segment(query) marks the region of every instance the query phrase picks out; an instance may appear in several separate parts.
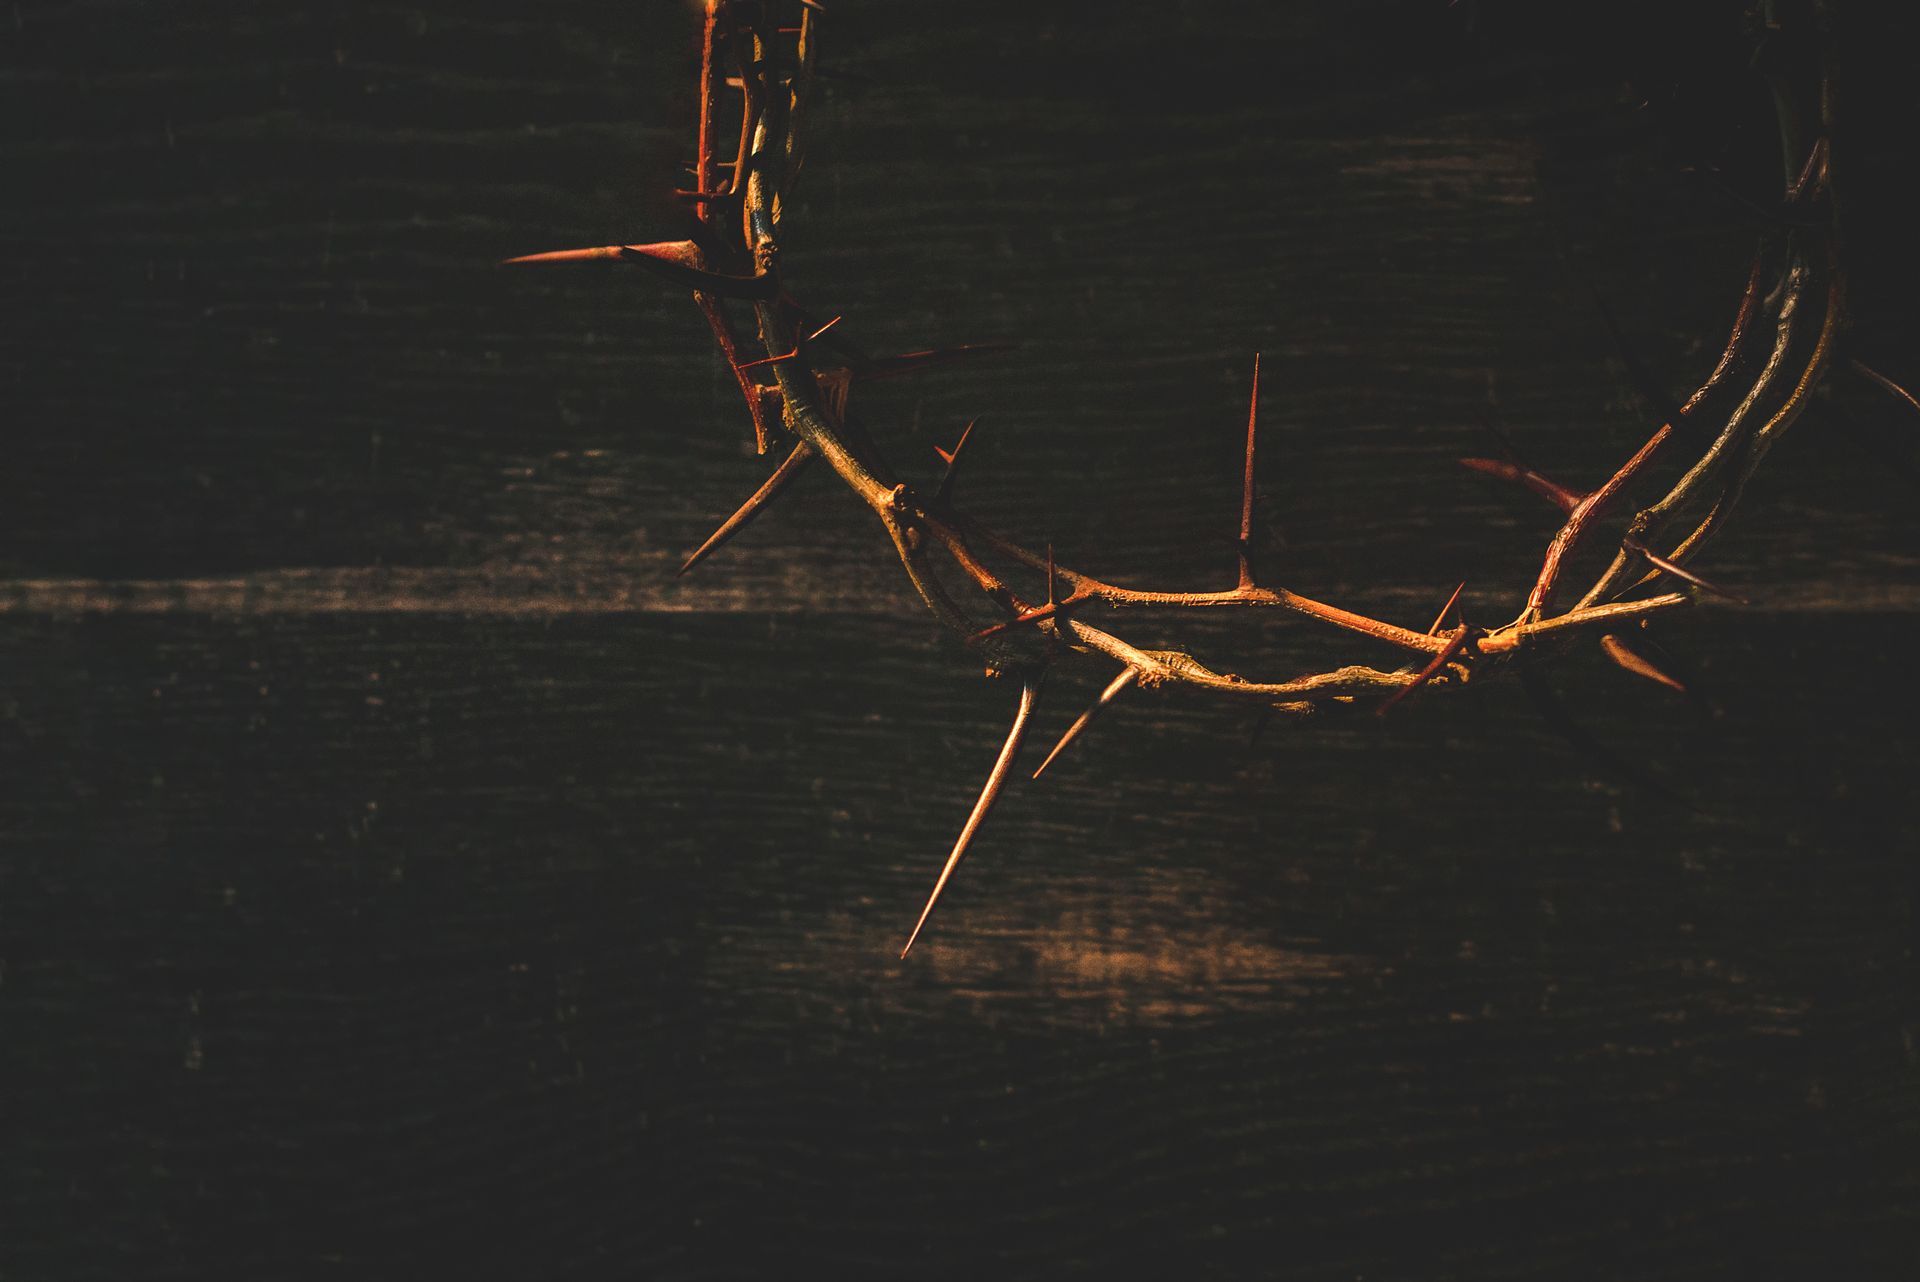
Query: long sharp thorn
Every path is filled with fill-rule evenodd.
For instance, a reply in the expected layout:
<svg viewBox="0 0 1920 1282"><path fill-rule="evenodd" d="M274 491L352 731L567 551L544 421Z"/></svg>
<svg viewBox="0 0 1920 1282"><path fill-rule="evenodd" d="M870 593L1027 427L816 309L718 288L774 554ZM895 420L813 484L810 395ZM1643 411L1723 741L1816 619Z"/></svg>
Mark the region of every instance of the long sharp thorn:
<svg viewBox="0 0 1920 1282"><path fill-rule="evenodd" d="M1436 635L1459 599L1466 585L1466 581L1462 582L1456 587L1427 631L1427 635Z"/></svg>
<svg viewBox="0 0 1920 1282"><path fill-rule="evenodd" d="M1139 668L1129 667L1118 674L1096 699L1069 727L1030 778L1037 780L1063 751L1083 733L1097 715L1120 694L1138 680L1141 674Z"/></svg>
<svg viewBox="0 0 1920 1282"><path fill-rule="evenodd" d="M1036 700L1036 686L1032 678L1023 681L1019 702L1011 728L981 792L960 834L900 955L904 960L919 936L956 868L965 855L981 824L1003 791L1011 766L1023 741Z"/></svg>
<svg viewBox="0 0 1920 1282"><path fill-rule="evenodd" d="M1669 688L1684 695L1688 689L1682 682L1658 668L1648 659L1630 647L1626 641L1617 634L1609 633L1600 637L1600 645L1607 657L1623 670Z"/></svg>
<svg viewBox="0 0 1920 1282"><path fill-rule="evenodd" d="M1517 482L1555 506L1564 513L1570 514L1585 497L1570 490L1519 462L1474 457L1457 459L1459 465L1497 479Z"/></svg>
<svg viewBox="0 0 1920 1282"><path fill-rule="evenodd" d="M1046 605L1057 608L1057 603L1055 591L1055 567L1053 546L1049 540L1047 547L1047 596Z"/></svg>
<svg viewBox="0 0 1920 1282"><path fill-rule="evenodd" d="M816 450L809 442L802 440L759 488L688 557L676 573L676 577L682 576L722 546L754 520L787 486L817 454Z"/></svg>
<svg viewBox="0 0 1920 1282"><path fill-rule="evenodd" d="M1901 385L1857 359L1849 358L1848 365L1856 372L1869 380L1893 397L1903 402L1917 414L1920 414L1920 399Z"/></svg>
<svg viewBox="0 0 1920 1282"><path fill-rule="evenodd" d="M639 264L684 286L725 297L760 299L771 297L779 290L773 275L737 276L707 270L699 247L690 240L633 245L617 245L548 252L521 256L504 260L507 265L522 265L585 261L616 260Z"/></svg>
<svg viewBox="0 0 1920 1282"><path fill-rule="evenodd" d="M956 480L960 460L978 418L968 423L950 452L936 446L935 450L947 466L936 489L934 500L936 505L947 503Z"/></svg>
<svg viewBox="0 0 1920 1282"><path fill-rule="evenodd" d="M1463 624L1457 630L1453 638L1410 683L1402 687L1375 709L1376 715L1383 716L1400 703L1410 697L1431 680L1467 646L1473 635L1472 630Z"/></svg>
<svg viewBox="0 0 1920 1282"><path fill-rule="evenodd" d="M1257 432L1257 414L1259 390L1260 354L1256 353L1253 372L1246 440L1242 506L1238 548L1239 552L1239 574L1238 587L1248 589L1254 586L1251 562L1255 489L1255 463Z"/></svg>
<svg viewBox="0 0 1920 1282"><path fill-rule="evenodd" d="M774 297L778 292L778 282L771 273L749 276L732 275L707 269L703 254L691 240L620 246L619 258L646 268L668 279L697 290L732 298L763 299Z"/></svg>
<svg viewBox="0 0 1920 1282"><path fill-rule="evenodd" d="M502 260L503 265L531 265L552 263L603 260L617 260L622 257L625 246L613 245L607 246L542 252L514 257Z"/></svg>
<svg viewBox="0 0 1920 1282"><path fill-rule="evenodd" d="M1654 552L1640 540L1632 537L1622 540L1622 546L1627 550L1640 556L1656 569L1665 572L1707 592L1743 605L1750 604L1746 599L1701 577L1685 567Z"/></svg>
<svg viewBox="0 0 1920 1282"><path fill-rule="evenodd" d="M1014 617L980 630L966 639L966 644L972 645L1006 632L1016 627L1036 624L1063 614L1071 608L1088 599L1091 594L1083 591L1076 591L1064 599L1050 602L1018 614Z"/></svg>

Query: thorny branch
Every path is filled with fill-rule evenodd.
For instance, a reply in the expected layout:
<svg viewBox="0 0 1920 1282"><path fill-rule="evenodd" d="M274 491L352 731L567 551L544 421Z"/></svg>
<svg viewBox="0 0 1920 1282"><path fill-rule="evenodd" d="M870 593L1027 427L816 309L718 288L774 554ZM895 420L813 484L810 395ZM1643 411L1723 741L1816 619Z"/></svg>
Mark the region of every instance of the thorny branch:
<svg viewBox="0 0 1920 1282"><path fill-rule="evenodd" d="M1801 80L1780 71L1771 76L1786 175L1782 230L1758 250L1719 362L1685 402L1674 402L1622 347L1625 360L1656 425L1642 446L1597 486L1585 493L1552 480L1515 458L1461 460L1466 466L1525 486L1565 513L1517 618L1487 630L1455 614L1458 587L1430 628L1418 631L1301 595L1256 575L1254 477L1260 388L1257 355L1249 407L1234 583L1218 590L1162 591L1122 587L1027 548L962 512L953 497L973 423L959 435L936 487L927 493L901 481L879 446L845 410L853 385L996 349L978 345L871 360L803 310L782 284L780 225L802 162L824 8L813 0L705 0L697 149L692 188L681 192L698 222L693 239L533 254L510 262L607 261L635 264L689 289L739 384L761 454L779 442L788 454L768 479L685 563L684 574L749 522L808 464L821 459L882 523L910 582L931 612L986 660L989 672L1015 675L1022 691L1011 731L906 943L910 949L1007 780L1033 714L1042 673L1063 655L1104 655L1119 671L1033 773L1035 778L1117 697L1136 689L1184 685L1295 716L1370 703L1382 715L1424 687L1458 686L1546 644L1591 636L1624 671L1679 687L1621 636L1621 629L1693 602L1693 589L1720 591L1689 567L1723 525L1766 453L1799 417L1831 366L1846 320L1833 187L1833 110L1824 0L1805 0L1790 19L1763 5L1769 38L1806 40L1820 52ZM1398 668L1353 665L1270 681L1217 672L1186 651L1141 649L1087 619L1093 611L1277 608L1406 654ZM1565 608L1555 604L1571 556L1594 542L1656 460L1677 452L1690 461L1678 481L1615 528L1613 562ZM1005 576L1044 573L1045 600L1028 600ZM973 595L957 598L936 571L940 558L971 586ZM750 308L760 354L751 356L740 327L740 305ZM1856 362L1861 375L1911 402L1904 388ZM849 355L842 366L820 360L827 345Z"/></svg>

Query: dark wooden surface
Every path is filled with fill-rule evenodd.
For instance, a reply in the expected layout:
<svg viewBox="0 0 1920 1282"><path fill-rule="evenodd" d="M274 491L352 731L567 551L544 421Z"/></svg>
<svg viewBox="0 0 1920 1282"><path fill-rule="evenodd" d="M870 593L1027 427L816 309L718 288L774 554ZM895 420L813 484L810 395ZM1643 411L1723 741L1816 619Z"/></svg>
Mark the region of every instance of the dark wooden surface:
<svg viewBox="0 0 1920 1282"><path fill-rule="evenodd" d="M916 611L871 522L822 475L684 584L671 567L765 472L690 306L634 275L497 271L507 254L673 232L665 191L691 134L692 6L25 6L2 45L7 462L0 490L0 1277L847 1276L1907 1277L1920 1253L1920 985L1914 962L1912 426L1846 383L1786 441L1711 570L1754 598L1663 629L1703 696L1669 700L1578 654L1554 678L1612 764L1573 749L1505 684L1260 737L1235 713L1178 698L1122 706L1043 784L1014 791L910 963L893 956L1001 735L1012 698ZM1683 163L1705 157L1759 191L1767 130L1723 7L1629 6L1568 34L1521 5L1339 5L832 7L833 81L791 237L794 286L873 351L1014 338L1010 356L862 393L861 410L911 475L980 414L971 505L1075 561L1144 585L1224 577L1250 353L1262 350L1274 556L1289 584L1421 626L1459 577L1487 616L1514 609L1552 516L1454 467L1492 414L1537 462L1576 483L1600 475L1644 430L1586 294L1592 281L1675 388L1711 363L1759 226ZM1913 262L1899 180L1914 112L1891 19L1849 8L1847 183L1860 354L1911 381ZM1144 625L1240 670L1283 673L1353 651L1277 619ZM1089 666L1048 687L1040 734L1058 730L1106 674Z"/></svg>

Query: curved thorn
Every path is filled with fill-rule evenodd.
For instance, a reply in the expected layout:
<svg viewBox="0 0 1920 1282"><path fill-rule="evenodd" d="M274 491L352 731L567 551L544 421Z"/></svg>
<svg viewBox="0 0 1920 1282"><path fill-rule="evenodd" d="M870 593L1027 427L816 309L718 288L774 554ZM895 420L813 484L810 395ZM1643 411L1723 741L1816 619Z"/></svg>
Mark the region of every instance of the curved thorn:
<svg viewBox="0 0 1920 1282"><path fill-rule="evenodd" d="M1890 395L1903 402L1917 414L1920 414L1920 400L1904 387L1857 359L1849 358L1848 365L1857 373L1868 379Z"/></svg>
<svg viewBox="0 0 1920 1282"><path fill-rule="evenodd" d="M1427 635L1437 635L1442 625L1462 594L1467 582L1463 580L1454 590L1427 631Z"/></svg>
<svg viewBox="0 0 1920 1282"><path fill-rule="evenodd" d="M1600 644L1607 657L1623 670L1669 688L1684 695L1688 689L1683 683L1660 669L1644 656L1633 650L1623 638L1613 632L1601 635Z"/></svg>
<svg viewBox="0 0 1920 1282"><path fill-rule="evenodd" d="M1141 669L1129 666L1115 677L1096 699L1068 728L1031 777L1037 780L1061 753L1084 732L1096 715L1126 689L1140 679Z"/></svg>
<svg viewBox="0 0 1920 1282"><path fill-rule="evenodd" d="M1012 763L1022 743L1036 700L1036 685L1032 679L1023 680L1020 698L1012 726L975 805L964 826L900 955L904 960L920 934L956 868L965 855L979 827L1003 790Z"/></svg>
<svg viewBox="0 0 1920 1282"><path fill-rule="evenodd" d="M1709 593L1743 605L1750 604L1748 600L1703 578L1685 567L1654 552L1638 539L1630 536L1622 540L1622 547L1628 551L1640 556L1657 570L1665 572Z"/></svg>
<svg viewBox="0 0 1920 1282"><path fill-rule="evenodd" d="M690 555L676 572L675 578L683 576L696 565L721 547L749 524L772 502L818 453L809 442L802 440L759 488Z"/></svg>

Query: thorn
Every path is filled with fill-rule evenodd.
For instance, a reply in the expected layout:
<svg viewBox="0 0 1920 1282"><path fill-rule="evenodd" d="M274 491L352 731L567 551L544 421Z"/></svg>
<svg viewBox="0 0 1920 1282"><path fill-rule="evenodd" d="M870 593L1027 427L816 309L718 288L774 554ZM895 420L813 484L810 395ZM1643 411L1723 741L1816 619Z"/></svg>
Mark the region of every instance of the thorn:
<svg viewBox="0 0 1920 1282"><path fill-rule="evenodd" d="M1857 359L1849 358L1848 365L1856 372L1869 380L1893 397L1903 402L1917 414L1920 414L1920 400L1904 387Z"/></svg>
<svg viewBox="0 0 1920 1282"><path fill-rule="evenodd" d="M739 363L733 367L736 373L755 368L773 365L785 361L796 359L800 354L800 348L797 346L788 352Z"/></svg>
<svg viewBox="0 0 1920 1282"><path fill-rule="evenodd" d="M621 257L624 246L615 245L600 247L542 252L502 260L502 265L530 265L563 262L603 260L615 260Z"/></svg>
<svg viewBox="0 0 1920 1282"><path fill-rule="evenodd" d="M1453 591L1437 617L1427 631L1427 635L1436 635L1459 599L1467 582L1463 580Z"/></svg>
<svg viewBox="0 0 1920 1282"><path fill-rule="evenodd" d="M511 265L616 259L644 266L669 279L703 292L725 297L762 299L772 297L779 287L771 275L737 276L708 271L702 254L695 242L684 240L636 245L617 245L547 252L507 259L505 263Z"/></svg>
<svg viewBox="0 0 1920 1282"><path fill-rule="evenodd" d="M856 363L863 363L871 359L866 353L847 339L843 333L836 333L828 344ZM812 324L814 318L792 295L783 291L780 297L781 303L792 311L795 326ZM825 334L831 328L831 324L818 327L813 337ZM835 317L836 322L841 318Z"/></svg>
<svg viewBox="0 0 1920 1282"><path fill-rule="evenodd" d="M972 645L1021 626L1036 624L1063 614L1073 607L1090 598L1091 593L1082 591L1070 595L1064 600L1053 602L1019 613L1014 617L981 630L967 638L965 644Z"/></svg>
<svg viewBox="0 0 1920 1282"><path fill-rule="evenodd" d="M1570 514L1586 497L1562 486L1518 461L1506 461L1476 457L1457 459L1460 465L1494 478L1519 483L1557 507L1564 513Z"/></svg>
<svg viewBox="0 0 1920 1282"><path fill-rule="evenodd" d="M1705 591L1742 605L1751 604L1748 600L1703 578L1681 565L1655 553L1636 537L1623 538L1621 547L1642 557L1658 570L1668 573Z"/></svg>
<svg viewBox="0 0 1920 1282"><path fill-rule="evenodd" d="M1254 586L1250 555L1252 542L1255 489L1255 462L1257 431L1257 413L1259 389L1260 354L1256 352L1253 371L1246 442L1242 508L1238 548L1239 572L1238 587L1247 590Z"/></svg>
<svg viewBox="0 0 1920 1282"><path fill-rule="evenodd" d="M1682 682L1661 670L1645 657L1631 648L1626 641L1617 634L1607 633L1600 638L1600 645L1610 660L1625 671L1667 687L1685 695L1688 689Z"/></svg>
<svg viewBox="0 0 1920 1282"><path fill-rule="evenodd" d="M967 424L950 452L935 446L935 451L945 463L946 467L934 495L935 505L945 504L949 498L956 479L960 459L978 419L974 418Z"/></svg>
<svg viewBox="0 0 1920 1282"><path fill-rule="evenodd" d="M1047 546L1047 595L1046 606L1057 609L1055 590L1055 567L1053 546L1050 540Z"/></svg>
<svg viewBox="0 0 1920 1282"><path fill-rule="evenodd" d="M900 955L904 960L920 934L957 866L964 857L980 825L1003 791L1010 768L1023 740L1036 700L1036 685L1032 678L1023 680L1020 699L1011 728L981 792L964 826Z"/></svg>
<svg viewBox="0 0 1920 1282"><path fill-rule="evenodd" d="M1141 677L1140 668L1128 667L1115 677L1096 699L1070 726L1030 778L1037 780L1063 751L1082 734L1097 714Z"/></svg>
<svg viewBox="0 0 1920 1282"><path fill-rule="evenodd" d="M785 361L795 359L799 356L806 343L833 328L844 317L836 316L803 339L797 340L795 346L787 352L736 364L733 368L737 373L749 369L776 364Z"/></svg>
<svg viewBox="0 0 1920 1282"><path fill-rule="evenodd" d="M1827 159L1829 152L1829 140L1823 135L1815 140L1809 150L1807 159L1799 176L1788 189L1787 203L1790 208L1812 198L1824 186L1827 175Z"/></svg>
<svg viewBox="0 0 1920 1282"><path fill-rule="evenodd" d="M1464 650L1475 635L1474 631L1464 623L1456 629L1454 637L1408 685L1404 686L1374 710L1377 716L1384 716L1394 707L1411 696L1436 676L1450 662Z"/></svg>
<svg viewBox="0 0 1920 1282"><path fill-rule="evenodd" d="M808 442L802 439L759 488L688 557L676 573L676 578L684 575L696 565L721 547L756 518L816 456L816 449Z"/></svg>
<svg viewBox="0 0 1920 1282"><path fill-rule="evenodd" d="M703 256L691 240L640 245L621 246L621 258L652 270L658 274L699 291L729 298L768 299L778 294L778 282L771 273L741 276L710 271L705 268Z"/></svg>

